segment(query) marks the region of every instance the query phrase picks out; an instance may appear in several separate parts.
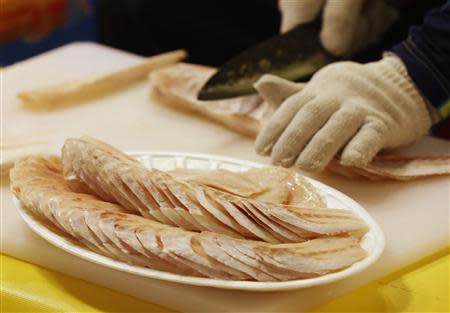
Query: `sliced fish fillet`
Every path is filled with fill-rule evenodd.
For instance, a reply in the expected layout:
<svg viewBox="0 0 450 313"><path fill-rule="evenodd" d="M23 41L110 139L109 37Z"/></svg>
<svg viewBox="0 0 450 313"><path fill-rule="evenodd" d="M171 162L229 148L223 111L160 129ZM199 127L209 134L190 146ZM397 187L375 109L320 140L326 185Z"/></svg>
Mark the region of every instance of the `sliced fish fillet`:
<svg viewBox="0 0 450 313"><path fill-rule="evenodd" d="M350 178L363 178L371 180L393 180L406 181L435 176L441 176L450 175L450 155L433 156L425 157L413 157L380 155L374 158L371 163L364 167L349 167L341 165L338 160L333 160L328 166L328 170Z"/></svg>
<svg viewBox="0 0 450 313"><path fill-rule="evenodd" d="M368 230L364 222L350 211L315 207L309 208L265 202L257 199L249 199L230 193L186 181L177 180L169 174L155 169L148 169L116 150L107 149L88 137L77 139L67 139L64 145L62 157L64 168L71 173L65 177L78 179L85 183L95 192L100 184L102 192L110 191L108 195L131 212L136 212L136 208L144 216L169 225L177 226L190 230L195 226L198 230L215 232L239 238L257 239L272 243L292 242L293 236L304 240L327 235L338 235L354 233L363 234ZM101 160L103 168L107 168L106 176L95 173L97 161ZM177 214L181 210L192 217L192 221L180 221L183 217ZM66 159L76 164L83 163L84 167L71 168ZM286 229L285 234L281 233L273 234L275 229ZM156 216L156 212L160 213L166 219ZM109 183L115 180L114 187ZM116 197L117 190L122 194ZM89 171L83 169L89 167Z"/></svg>
<svg viewBox="0 0 450 313"><path fill-rule="evenodd" d="M302 207L324 207L326 204L320 195L310 183L304 178L292 171L281 167L264 167L241 172L234 172L222 169L214 170L203 170L179 168L168 172L172 176L177 179L188 182L193 182L242 197L249 198L279 204L284 204Z"/></svg>
<svg viewBox="0 0 450 313"><path fill-rule="evenodd" d="M153 221L141 216L129 213L119 205L103 201L99 197L73 190L64 179L60 160L56 158L28 157L17 161L11 172L11 190L26 208L57 226L67 234L94 251L131 264L186 275L231 280L279 281L317 276L341 270L364 258L366 254L355 237L325 237L299 243L277 244L235 238L219 233L190 231Z"/></svg>
<svg viewBox="0 0 450 313"><path fill-rule="evenodd" d="M263 102L262 98L256 95L234 98L230 100L208 101L201 101L197 100L197 95L200 89L208 79L216 70L206 66L186 64L179 63L162 71L156 71L150 74L149 78L152 86L151 95L164 104L174 107L179 110L194 112L221 124L246 136L255 137L259 129L261 118L273 112L273 108Z"/></svg>

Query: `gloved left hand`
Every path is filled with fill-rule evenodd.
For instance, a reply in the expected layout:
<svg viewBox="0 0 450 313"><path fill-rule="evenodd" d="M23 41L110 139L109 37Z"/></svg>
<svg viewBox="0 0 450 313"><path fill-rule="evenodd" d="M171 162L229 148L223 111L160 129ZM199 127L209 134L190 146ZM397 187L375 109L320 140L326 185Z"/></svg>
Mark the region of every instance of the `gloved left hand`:
<svg viewBox="0 0 450 313"><path fill-rule="evenodd" d="M262 128L256 140L256 152L265 155L271 155L273 163L287 167L295 165L306 170L322 170L338 152L342 149L341 163L345 165L364 166L383 148L391 148L409 144L424 135L431 125L432 118L425 101L410 78L403 63L397 56L391 55L377 62L362 64L350 62L340 62L329 65L317 72L307 84L295 84L270 75L263 76L254 86L268 103L275 105L282 103L279 108Z"/></svg>
<svg viewBox="0 0 450 313"><path fill-rule="evenodd" d="M281 14L281 32L285 32L298 25L308 23L312 21L322 14L322 26L320 34L321 42L328 52L340 56L361 50L366 46L377 41L381 36L396 19L398 15L397 10L387 4L385 0L279 0L279 7Z"/></svg>

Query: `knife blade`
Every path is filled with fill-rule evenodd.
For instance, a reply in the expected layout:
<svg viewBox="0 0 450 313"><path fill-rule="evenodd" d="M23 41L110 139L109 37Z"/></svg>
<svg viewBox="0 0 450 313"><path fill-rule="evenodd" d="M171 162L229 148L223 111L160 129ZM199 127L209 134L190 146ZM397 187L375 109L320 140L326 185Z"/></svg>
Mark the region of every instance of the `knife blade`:
<svg viewBox="0 0 450 313"><path fill-rule="evenodd" d="M288 32L271 38L251 47L225 63L207 82L198 94L198 100L213 100L234 97L254 93L253 85L263 74L271 74L279 76L292 81L305 81L320 68L336 60L337 59L327 52L322 46L319 39L320 23L313 23L301 25Z"/></svg>

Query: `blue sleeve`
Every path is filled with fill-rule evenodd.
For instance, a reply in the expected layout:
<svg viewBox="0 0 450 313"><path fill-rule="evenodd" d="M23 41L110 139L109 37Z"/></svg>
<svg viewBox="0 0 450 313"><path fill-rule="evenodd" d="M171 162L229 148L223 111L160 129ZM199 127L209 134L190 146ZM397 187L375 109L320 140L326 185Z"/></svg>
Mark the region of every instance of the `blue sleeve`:
<svg viewBox="0 0 450 313"><path fill-rule="evenodd" d="M450 114L450 0L447 0L445 4L439 8L431 10L425 17L423 24L420 26L414 26L410 28L409 37L404 41L390 49L401 58L405 65L411 78L424 96L437 110L442 118L447 118Z"/></svg>

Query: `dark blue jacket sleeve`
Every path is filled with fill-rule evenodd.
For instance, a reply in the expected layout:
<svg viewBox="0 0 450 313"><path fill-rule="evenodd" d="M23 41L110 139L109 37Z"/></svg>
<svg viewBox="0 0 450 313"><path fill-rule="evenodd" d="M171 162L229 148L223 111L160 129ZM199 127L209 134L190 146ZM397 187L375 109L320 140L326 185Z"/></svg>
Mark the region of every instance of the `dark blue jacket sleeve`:
<svg viewBox="0 0 450 313"><path fill-rule="evenodd" d="M442 7L431 10L426 16L422 25L411 27L408 39L393 47L391 51L398 55L404 63L410 76L425 97L437 110L442 118L447 118L450 114L450 0L448 0Z"/></svg>

